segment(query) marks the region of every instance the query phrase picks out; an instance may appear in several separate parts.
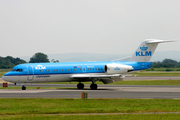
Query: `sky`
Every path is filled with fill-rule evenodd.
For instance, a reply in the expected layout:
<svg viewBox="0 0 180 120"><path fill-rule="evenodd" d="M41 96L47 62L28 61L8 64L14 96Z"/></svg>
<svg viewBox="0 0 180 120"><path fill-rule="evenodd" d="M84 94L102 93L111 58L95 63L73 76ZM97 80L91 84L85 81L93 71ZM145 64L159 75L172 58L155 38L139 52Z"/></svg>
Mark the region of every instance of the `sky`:
<svg viewBox="0 0 180 120"><path fill-rule="evenodd" d="M0 0L0 56L11 56L15 57L24 56L33 56L35 53L40 52L47 54L82 53L119 54L128 54L134 52L143 40L150 38L170 40L180 40L180 0L113 0ZM163 43L158 46L157 51L180 51L180 41L175 43Z"/></svg>

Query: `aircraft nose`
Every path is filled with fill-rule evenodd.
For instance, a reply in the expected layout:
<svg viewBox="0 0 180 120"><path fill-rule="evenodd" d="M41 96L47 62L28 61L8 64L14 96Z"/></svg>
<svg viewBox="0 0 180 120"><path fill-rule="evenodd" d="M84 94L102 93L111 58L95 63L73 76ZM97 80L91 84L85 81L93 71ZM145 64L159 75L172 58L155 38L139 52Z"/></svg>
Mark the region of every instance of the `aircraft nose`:
<svg viewBox="0 0 180 120"><path fill-rule="evenodd" d="M2 77L3 80L7 80L7 75L6 77L7 73L5 73Z"/></svg>
<svg viewBox="0 0 180 120"><path fill-rule="evenodd" d="M3 75L2 78L4 80L7 78Z"/></svg>

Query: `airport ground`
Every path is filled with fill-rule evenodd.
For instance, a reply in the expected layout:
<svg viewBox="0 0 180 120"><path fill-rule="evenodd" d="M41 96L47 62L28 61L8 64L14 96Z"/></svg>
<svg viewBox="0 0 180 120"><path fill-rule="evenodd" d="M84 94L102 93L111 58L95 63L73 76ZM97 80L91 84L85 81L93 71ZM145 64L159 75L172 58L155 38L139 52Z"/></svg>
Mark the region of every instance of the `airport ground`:
<svg viewBox="0 0 180 120"><path fill-rule="evenodd" d="M170 81L172 85L101 85L100 83L98 90L90 90L89 84L85 84L85 90L80 90L76 89L76 84L27 84L27 90L23 91L21 90L21 86L14 86L14 84L9 84L9 88L12 87L18 87L15 89L0 89L0 101L1 111L8 110L0 114L0 119L51 119L93 119L95 118L100 119L134 119L132 120L141 119L179 119L180 117L179 102L180 104L180 84L175 84L180 80L179 76L169 76L164 77L160 76L161 77L127 77L124 82L130 82L132 81L137 82L141 81L146 82L151 82L158 81L161 83L165 81L167 82ZM81 96L82 92L88 92L88 100L81 100ZM69 101L68 105L64 104L64 101ZM95 104L94 100L99 102L99 105ZM76 106L77 102L80 106ZM40 90L35 88L40 87ZM109 107L113 104L113 107ZM25 101L29 104L24 103ZM74 112L71 110L74 109ZM62 111L66 110L66 112Z"/></svg>
<svg viewBox="0 0 180 120"><path fill-rule="evenodd" d="M96 90L91 90L89 86L91 85L89 84L85 84L85 88L83 90L79 90L76 86L77 82L72 83L60 84L56 83L50 84L39 83L33 84L30 83L26 84L27 89L25 90L21 90L21 85L15 85L11 83L8 84L8 88L5 88L1 87L0 92L0 97L3 98L81 98L81 93L83 92L87 92L88 94L88 98L141 98L149 98L154 99L152 98L169 99L180 99L180 77L178 76L170 76L172 77L167 76L165 77L126 77L124 81L117 82L116 81L114 85L112 84L108 85L110 84L105 85L101 83L102 84L98 84L98 89ZM0 86L2 86L1 82ZM39 88L41 89L36 89Z"/></svg>

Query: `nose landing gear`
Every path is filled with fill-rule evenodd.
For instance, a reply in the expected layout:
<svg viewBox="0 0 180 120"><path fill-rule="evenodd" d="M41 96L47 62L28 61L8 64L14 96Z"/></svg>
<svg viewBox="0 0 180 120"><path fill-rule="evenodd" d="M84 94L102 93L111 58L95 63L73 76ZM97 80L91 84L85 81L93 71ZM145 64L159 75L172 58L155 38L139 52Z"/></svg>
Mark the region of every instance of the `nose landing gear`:
<svg viewBox="0 0 180 120"><path fill-rule="evenodd" d="M23 84L22 89L22 90L26 90L26 88Z"/></svg>

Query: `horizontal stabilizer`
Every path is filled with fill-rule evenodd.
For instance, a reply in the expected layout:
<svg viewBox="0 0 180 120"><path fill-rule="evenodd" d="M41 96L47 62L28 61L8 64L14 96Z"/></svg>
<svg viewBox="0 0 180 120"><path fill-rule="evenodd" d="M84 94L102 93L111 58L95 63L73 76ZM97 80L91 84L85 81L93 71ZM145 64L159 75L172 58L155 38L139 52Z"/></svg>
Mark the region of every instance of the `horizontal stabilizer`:
<svg viewBox="0 0 180 120"><path fill-rule="evenodd" d="M174 40L165 40L153 39L145 39L147 40L146 43L149 44L157 43L170 42L177 42Z"/></svg>

